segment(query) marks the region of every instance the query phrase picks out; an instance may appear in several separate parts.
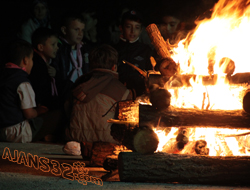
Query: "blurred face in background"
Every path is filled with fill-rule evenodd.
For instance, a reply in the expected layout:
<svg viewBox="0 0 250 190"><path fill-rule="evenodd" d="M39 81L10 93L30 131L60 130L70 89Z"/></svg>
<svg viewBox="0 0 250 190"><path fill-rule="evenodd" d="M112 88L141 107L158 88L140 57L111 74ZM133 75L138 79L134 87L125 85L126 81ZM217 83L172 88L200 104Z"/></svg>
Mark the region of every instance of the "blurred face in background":
<svg viewBox="0 0 250 190"><path fill-rule="evenodd" d="M47 15L47 9L45 5L41 3L38 3L34 8L34 14L36 18L36 19L41 20L45 19Z"/></svg>
<svg viewBox="0 0 250 190"><path fill-rule="evenodd" d="M125 20L124 25L120 27L121 33L122 31L123 38L131 42L135 41L140 35L142 31L142 24L138 22L130 20Z"/></svg>
<svg viewBox="0 0 250 190"><path fill-rule="evenodd" d="M174 17L170 16L165 16L162 18L162 22L161 25L160 23L158 27L162 36L165 39L163 40L171 39L173 36L179 29L180 20Z"/></svg>

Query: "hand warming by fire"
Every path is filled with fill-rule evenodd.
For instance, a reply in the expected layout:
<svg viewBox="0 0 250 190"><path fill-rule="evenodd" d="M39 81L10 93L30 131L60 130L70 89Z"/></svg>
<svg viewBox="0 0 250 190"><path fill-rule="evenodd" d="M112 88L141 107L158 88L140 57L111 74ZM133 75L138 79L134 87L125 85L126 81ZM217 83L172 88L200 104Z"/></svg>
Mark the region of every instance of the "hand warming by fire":
<svg viewBox="0 0 250 190"><path fill-rule="evenodd" d="M250 47L250 7L248 1L243 0L239 1L233 1L221 0L214 6L211 18L197 21L197 27L177 44L170 44L164 40L155 24L149 25L146 29L149 35L150 39L162 61L156 64L153 74L148 73L145 78L149 91L147 101L142 97L138 99L138 104L139 120L140 124L147 121L153 128L159 139L157 151L169 153L202 155L217 156L231 156L250 155L250 137L249 132L250 120L248 115L250 108L250 100L248 91L248 84L250 77L250 59L249 55ZM150 111L153 106L154 111L144 112L143 104L150 104ZM134 112L128 115L136 115Z"/></svg>

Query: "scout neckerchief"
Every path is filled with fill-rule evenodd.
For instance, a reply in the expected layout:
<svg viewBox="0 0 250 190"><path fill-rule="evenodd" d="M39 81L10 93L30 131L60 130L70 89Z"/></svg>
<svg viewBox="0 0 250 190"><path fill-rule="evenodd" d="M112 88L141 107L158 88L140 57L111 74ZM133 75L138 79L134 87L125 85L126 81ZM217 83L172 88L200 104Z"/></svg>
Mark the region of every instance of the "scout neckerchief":
<svg viewBox="0 0 250 190"><path fill-rule="evenodd" d="M11 68L20 69L26 72L26 68L22 67L24 68L22 68L19 66L13 63L10 62L5 64L5 68Z"/></svg>
<svg viewBox="0 0 250 190"><path fill-rule="evenodd" d="M82 64L82 55L80 49L82 46L82 44L78 44L76 45L77 49L77 61L74 57L72 50L71 50L70 54L71 58L71 62L72 62L74 67L72 68L74 69L71 75L70 80L72 81L75 74L77 73L79 78L80 75L81 77L82 72L81 74ZM68 44L67 39L66 41L63 37L62 39Z"/></svg>

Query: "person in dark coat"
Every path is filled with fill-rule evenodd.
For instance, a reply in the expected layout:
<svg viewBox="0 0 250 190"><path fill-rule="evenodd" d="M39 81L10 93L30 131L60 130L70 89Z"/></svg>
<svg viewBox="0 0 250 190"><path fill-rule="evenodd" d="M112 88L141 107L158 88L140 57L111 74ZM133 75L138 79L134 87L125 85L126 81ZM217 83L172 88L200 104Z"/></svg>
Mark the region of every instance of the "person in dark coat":
<svg viewBox="0 0 250 190"><path fill-rule="evenodd" d="M46 28L39 28L32 34L32 42L34 49L33 63L33 67L29 76L30 80L36 96L36 104L45 106L51 110L58 108L58 103L57 98L58 100L57 88L55 82L55 78L56 72L55 68L51 66L51 62L56 56L58 49L58 38L56 33L52 29Z"/></svg>
<svg viewBox="0 0 250 190"><path fill-rule="evenodd" d="M88 55L89 49L82 41L84 33L85 26L84 19L81 14L68 12L64 15L62 19L61 28L59 39L60 40L59 45L59 50L55 59L52 64L56 69L56 85L57 83L59 97L62 104L66 101L69 96L72 86L75 82L77 78L88 72L89 63L88 59Z"/></svg>
<svg viewBox="0 0 250 190"><path fill-rule="evenodd" d="M126 85L127 88L133 90L135 93L135 98L145 93L146 88L145 87L144 77L135 69L128 65L123 63L123 59L131 63L142 70L152 70L152 66L151 63L150 58L153 52L150 46L146 45L139 41L139 37L142 31L142 16L138 12L134 10L129 11L124 13L122 17L120 28L122 34L118 43L118 44L114 45L115 49L117 50L119 55L118 66L119 79L122 83Z"/></svg>

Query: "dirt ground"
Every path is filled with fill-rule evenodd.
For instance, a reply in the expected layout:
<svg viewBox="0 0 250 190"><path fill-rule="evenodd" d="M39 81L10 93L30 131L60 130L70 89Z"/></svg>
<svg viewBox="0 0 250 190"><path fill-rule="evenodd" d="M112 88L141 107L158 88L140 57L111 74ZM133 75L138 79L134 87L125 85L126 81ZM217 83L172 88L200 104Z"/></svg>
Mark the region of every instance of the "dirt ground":
<svg viewBox="0 0 250 190"><path fill-rule="evenodd" d="M9 190L7 189L16 190L32 190L30 189L42 190L46 189L50 190L55 189L66 190L75 189L73 190L84 189L122 189L127 190L132 189L147 190L152 189L159 190L163 189L186 190L202 189L209 190L250 190L250 187L226 186L197 185L185 184L151 183L120 182L119 175L117 171L110 173L102 168L100 167L88 167L88 161L83 160L81 156L73 156L67 155L62 151L63 145L61 144L35 143L29 143L25 144L17 143L8 143L0 142L0 150L1 154L0 165L0 190ZM70 166L74 166L75 163L83 163L84 161L85 164L84 168L89 177L86 181L79 181L71 175L70 174ZM29 158L36 158L36 156L40 158L40 163L42 158L43 165L37 166L34 161L32 166L25 161ZM18 153L19 158L15 157ZM58 169L59 165L63 167ZM75 170L73 170L73 174L75 175ZM57 172L61 169L62 172Z"/></svg>

